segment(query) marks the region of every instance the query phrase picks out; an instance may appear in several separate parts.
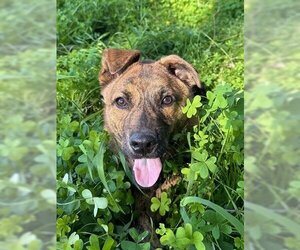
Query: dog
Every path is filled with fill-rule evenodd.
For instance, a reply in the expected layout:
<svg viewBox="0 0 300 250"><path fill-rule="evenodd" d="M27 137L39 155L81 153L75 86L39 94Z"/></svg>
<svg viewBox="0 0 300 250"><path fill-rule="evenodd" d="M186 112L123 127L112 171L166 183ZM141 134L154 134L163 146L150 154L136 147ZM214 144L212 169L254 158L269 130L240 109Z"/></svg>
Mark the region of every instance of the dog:
<svg viewBox="0 0 300 250"><path fill-rule="evenodd" d="M168 147L168 141L172 133L181 129L187 122L186 116L182 113L182 109L186 104L187 99L193 98L196 92L202 87L197 73L193 66L177 55L171 55L163 57L156 61L148 60L142 61L140 52L136 50L126 50L109 48L103 51L102 60L102 65L99 77L100 84L104 105L104 127L111 136L112 144L117 150L121 150L130 166L135 180L140 187L147 190L148 194L152 195L162 171L163 161L165 159ZM149 199L142 202L138 202L136 209L143 213L139 216L142 227L149 230L149 224L145 223L147 215L142 212L149 211L150 204Z"/></svg>

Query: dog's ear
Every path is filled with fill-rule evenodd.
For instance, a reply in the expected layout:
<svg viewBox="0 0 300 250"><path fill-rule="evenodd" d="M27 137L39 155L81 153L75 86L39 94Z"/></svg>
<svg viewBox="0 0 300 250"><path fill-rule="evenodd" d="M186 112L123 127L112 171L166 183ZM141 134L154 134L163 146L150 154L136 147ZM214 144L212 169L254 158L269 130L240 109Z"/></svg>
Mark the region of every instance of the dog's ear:
<svg viewBox="0 0 300 250"><path fill-rule="evenodd" d="M109 48L104 50L102 56L102 67L99 76L99 80L101 85L103 86L107 84L116 77L120 75L123 72L131 65L136 62L139 61L140 57L140 52L136 50L126 50Z"/></svg>
<svg viewBox="0 0 300 250"><path fill-rule="evenodd" d="M201 88L201 84L198 75L196 71L191 64L190 64L183 59L176 55L172 55L161 58L158 62L161 64L165 66L170 73L178 78L187 85L192 88L198 86L196 87Z"/></svg>

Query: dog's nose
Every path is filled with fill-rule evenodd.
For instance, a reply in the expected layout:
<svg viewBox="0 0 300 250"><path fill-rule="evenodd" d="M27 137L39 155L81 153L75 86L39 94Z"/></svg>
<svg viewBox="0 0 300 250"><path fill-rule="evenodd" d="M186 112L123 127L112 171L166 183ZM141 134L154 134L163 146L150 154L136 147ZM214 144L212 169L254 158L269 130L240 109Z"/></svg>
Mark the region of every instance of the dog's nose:
<svg viewBox="0 0 300 250"><path fill-rule="evenodd" d="M129 143L134 153L145 155L152 153L157 144L157 140L155 136L150 133L140 132L136 132L138 133L133 133L130 137Z"/></svg>

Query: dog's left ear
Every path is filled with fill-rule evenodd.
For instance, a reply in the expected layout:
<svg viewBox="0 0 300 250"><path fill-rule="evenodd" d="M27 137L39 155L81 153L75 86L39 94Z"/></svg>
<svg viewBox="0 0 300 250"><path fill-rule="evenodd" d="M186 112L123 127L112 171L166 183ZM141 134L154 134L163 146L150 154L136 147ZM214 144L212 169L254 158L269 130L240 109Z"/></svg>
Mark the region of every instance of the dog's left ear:
<svg viewBox="0 0 300 250"><path fill-rule="evenodd" d="M191 64L190 64L183 59L176 55L171 55L161 58L158 62L161 64L165 66L170 73L178 78L183 82L189 86L191 88L196 86L201 89L201 84L198 75L196 71Z"/></svg>

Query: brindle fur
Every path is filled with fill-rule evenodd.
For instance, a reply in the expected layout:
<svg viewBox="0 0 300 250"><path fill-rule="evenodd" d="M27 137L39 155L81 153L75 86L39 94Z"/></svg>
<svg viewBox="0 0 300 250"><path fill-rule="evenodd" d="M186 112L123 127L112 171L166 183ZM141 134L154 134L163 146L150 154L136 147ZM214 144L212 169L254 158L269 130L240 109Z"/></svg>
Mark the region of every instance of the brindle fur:
<svg viewBox="0 0 300 250"><path fill-rule="evenodd" d="M111 135L114 145L124 153L130 165L136 157L130 149L129 138L132 133L140 131L151 131L157 136L158 142L157 150L146 156L149 158L164 157L168 146L168 139L171 133L176 129L182 128L186 122L186 118L182 113L181 108L186 105L186 100L193 97L195 87L200 89L200 84L198 76L192 66L181 58L175 55L166 56L157 61L140 61L140 51L132 50L108 49L103 51L102 62L102 68L99 77L101 88L101 92L105 105L104 112L105 128ZM138 223L146 230L150 230L149 216L154 216L149 212L150 202L148 198L155 195L156 186L147 190L149 197L144 196L137 192L136 195L137 204L136 208L140 214ZM172 95L175 99L174 104L164 107L161 103L162 98L167 95ZM119 97L125 98L128 102L128 107L125 109L118 108L115 101Z"/></svg>

